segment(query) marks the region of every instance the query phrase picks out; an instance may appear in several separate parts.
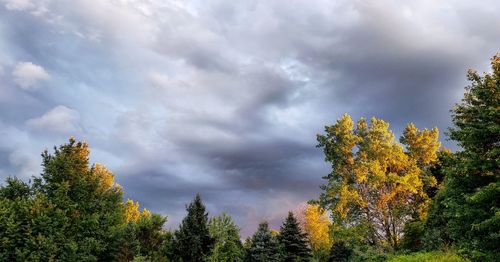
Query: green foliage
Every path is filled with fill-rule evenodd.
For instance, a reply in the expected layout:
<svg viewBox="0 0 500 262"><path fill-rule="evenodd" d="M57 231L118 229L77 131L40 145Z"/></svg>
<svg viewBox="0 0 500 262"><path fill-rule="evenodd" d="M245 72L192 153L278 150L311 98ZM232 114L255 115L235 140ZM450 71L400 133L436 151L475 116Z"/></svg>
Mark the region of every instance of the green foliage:
<svg viewBox="0 0 500 262"><path fill-rule="evenodd" d="M130 221L121 233L120 239L122 240L120 253L117 257L117 261L127 261L140 259L144 259L156 261L166 261L166 246L168 235L169 234L161 229L166 221L166 218L157 214L146 216L141 216L136 222Z"/></svg>
<svg viewBox="0 0 500 262"><path fill-rule="evenodd" d="M210 235L214 240L214 245L212 249L211 254L206 261L219 262L238 262L244 260L245 254L242 244L239 238L239 233L240 229L227 214L224 213L219 216L214 217L210 219L208 223L208 227Z"/></svg>
<svg viewBox="0 0 500 262"><path fill-rule="evenodd" d="M463 262L468 261L454 253L449 253L437 251L434 252L420 253L415 253L407 255L392 256L388 260L388 262Z"/></svg>
<svg viewBox="0 0 500 262"><path fill-rule="evenodd" d="M78 260L111 260L118 250L118 242L116 236L123 222L121 199L123 194L120 189L113 185L103 185L100 177L88 163L88 156L89 152L87 144L70 139L69 143L54 149L54 153L50 154L46 151L42 154L43 160L43 174L30 186L17 180L9 179L6 186L1 189L2 200L4 208L0 220L7 222L0 225L0 239L2 239L1 257L10 260L63 260L67 261Z"/></svg>
<svg viewBox="0 0 500 262"><path fill-rule="evenodd" d="M350 247L347 246L345 242L341 241L337 242L335 242L332 246L330 250L329 259L328 257L328 262L347 262L351 258L353 251Z"/></svg>
<svg viewBox="0 0 500 262"><path fill-rule="evenodd" d="M438 193L434 201L425 226L425 242L429 248L436 248L435 243L448 243L458 248L463 248L473 253L481 253L498 256L500 252L500 211L499 205L500 199L500 106L500 56L496 55L492 60L492 73L481 76L473 71L469 71L468 77L472 84L467 88L462 102L453 108L453 126L449 131L450 138L458 142L463 150L452 155L444 167L446 176L443 188Z"/></svg>
<svg viewBox="0 0 500 262"><path fill-rule="evenodd" d="M424 222L420 220L418 220L408 221L404 228L404 232L403 239L402 238L400 249L414 252L422 249L422 240L424 232Z"/></svg>
<svg viewBox="0 0 500 262"><path fill-rule="evenodd" d="M209 256L214 241L210 235L207 224L208 220L208 214L198 193L193 201L193 202L188 205L186 209L188 213L181 223L180 228L175 232L173 246L174 244L174 259L180 261L188 261L192 262L203 261Z"/></svg>
<svg viewBox="0 0 500 262"><path fill-rule="evenodd" d="M308 242L306 234L301 232L299 225L292 212L289 212L288 216L285 221L281 227L280 233L277 238L282 248L283 254L283 259L286 261L309 261L311 255L311 251L308 245Z"/></svg>
<svg viewBox="0 0 500 262"><path fill-rule="evenodd" d="M42 155L43 172L39 178L35 178L31 185L14 178L8 178L4 186L0 188L0 261L103 261L120 260L125 253L125 260L130 262L136 254L152 255L159 244L150 239L162 234L161 227L166 220L156 214L137 223L126 225L123 207L121 187L113 182L113 175L99 163L90 167L88 159L89 152L87 143L78 142L71 138L68 143L54 149L54 154L49 154L46 150Z"/></svg>
<svg viewBox="0 0 500 262"><path fill-rule="evenodd" d="M266 221L260 223L258 229L251 238L251 242L250 247L248 250L248 255L247 260L253 262L281 261L281 257L279 245L278 240L272 234Z"/></svg>

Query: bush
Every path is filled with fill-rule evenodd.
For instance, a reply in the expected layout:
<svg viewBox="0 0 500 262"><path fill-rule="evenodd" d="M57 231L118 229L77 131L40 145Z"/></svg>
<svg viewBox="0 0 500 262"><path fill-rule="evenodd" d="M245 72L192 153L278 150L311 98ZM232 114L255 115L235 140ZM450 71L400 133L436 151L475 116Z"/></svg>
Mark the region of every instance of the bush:
<svg viewBox="0 0 500 262"><path fill-rule="evenodd" d="M443 252L435 251L433 252L426 252L414 253L406 255L393 256L388 259L389 262L457 262L470 261L461 257L456 254L449 252Z"/></svg>

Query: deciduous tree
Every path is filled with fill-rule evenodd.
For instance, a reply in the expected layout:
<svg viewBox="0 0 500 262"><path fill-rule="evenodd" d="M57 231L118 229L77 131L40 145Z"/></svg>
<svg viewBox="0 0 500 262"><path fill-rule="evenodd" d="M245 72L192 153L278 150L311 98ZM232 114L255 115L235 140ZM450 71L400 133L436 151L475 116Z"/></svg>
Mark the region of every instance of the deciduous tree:
<svg viewBox="0 0 500 262"><path fill-rule="evenodd" d="M412 124L408 125L401 140L406 146L406 152L402 145L396 142L394 135L389 129L389 124L381 119L372 118L370 124L363 118L357 122L356 128L350 116L346 114L333 125L325 127L326 135L318 135L318 147L323 148L326 161L331 162L332 172L324 178L327 182L321 187L323 191L320 196L319 202L321 206L331 211L334 225L343 228L364 227L364 238L370 243L384 245L388 245L394 248L399 245L405 223L416 216L424 216L428 202L428 198L424 190L426 184L431 185L435 182L426 171L428 165L436 159L436 153L439 146L437 129L427 130L418 130Z"/></svg>

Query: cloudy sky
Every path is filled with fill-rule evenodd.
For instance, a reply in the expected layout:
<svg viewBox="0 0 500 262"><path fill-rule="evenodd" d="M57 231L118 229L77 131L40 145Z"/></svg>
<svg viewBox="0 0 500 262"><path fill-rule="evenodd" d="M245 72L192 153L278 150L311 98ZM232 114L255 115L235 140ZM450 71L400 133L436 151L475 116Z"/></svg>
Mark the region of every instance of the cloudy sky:
<svg viewBox="0 0 500 262"><path fill-rule="evenodd" d="M169 216L168 228L174 228L185 213L184 206L197 192L201 193L212 215L225 211L235 218L245 235L252 233L261 219L268 219L276 228L287 211L318 195L321 179L328 171L320 150L315 148L315 135L346 112L355 118L375 116L388 120L395 133L399 134L406 123L411 121L421 128L438 126L442 131L450 124L449 110L460 98L467 83L465 75L467 69L488 70L489 57L500 50L500 5L498 1L399 1L315 1L307 0L277 1L255 1L71 0L0 0L0 178L15 175L24 179L40 173L40 153L45 149L65 142L71 136L88 141L91 147L91 161L101 163L111 169L129 197L139 201L142 206Z"/></svg>

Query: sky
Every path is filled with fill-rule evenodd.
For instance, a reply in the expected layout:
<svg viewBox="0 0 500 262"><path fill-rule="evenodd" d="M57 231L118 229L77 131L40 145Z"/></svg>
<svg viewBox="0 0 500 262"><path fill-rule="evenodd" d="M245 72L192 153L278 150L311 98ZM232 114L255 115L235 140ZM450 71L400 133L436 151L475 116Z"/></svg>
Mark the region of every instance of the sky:
<svg viewBox="0 0 500 262"><path fill-rule="evenodd" d="M481 72L489 70L489 59L500 50L500 2L495 0L476 1L407 1L393 0L367 1L321 0L259 1L71 0L0 0L0 179L15 175L26 180L41 173L41 151L66 142L70 136L89 142L92 163L99 162L111 169L126 195L152 211L168 216L167 228L175 229L185 213L185 207L199 191L211 216L227 211L241 227L243 237L251 234L261 220L268 220L277 229L288 212L303 202L318 197L323 177L330 171L321 150L316 147L316 135L346 112L355 118L375 116L387 120L397 137L409 121L421 128L439 127L444 146L456 148L443 133L450 124L450 109L460 99L467 84L466 73L470 67Z"/></svg>

